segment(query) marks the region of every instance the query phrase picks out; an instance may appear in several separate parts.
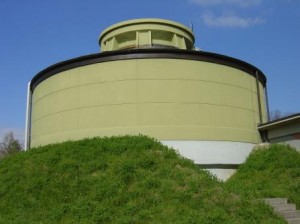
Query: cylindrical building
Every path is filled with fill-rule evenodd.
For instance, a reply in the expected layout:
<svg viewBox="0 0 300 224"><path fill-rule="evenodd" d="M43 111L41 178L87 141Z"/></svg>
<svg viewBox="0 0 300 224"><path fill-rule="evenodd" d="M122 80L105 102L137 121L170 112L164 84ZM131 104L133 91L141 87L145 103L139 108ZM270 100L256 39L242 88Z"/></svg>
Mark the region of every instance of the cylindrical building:
<svg viewBox="0 0 300 224"><path fill-rule="evenodd" d="M104 30L99 39L102 53L89 55L61 62L47 68L36 75L32 80L30 86L31 97L29 135L30 147L95 136L134 135L140 134L152 136L177 149L183 155L193 160L198 164L213 171L221 178L225 178L232 173L238 164L242 163L255 144L260 143L261 139L257 125L267 121L267 109L265 92L266 78L260 70L245 62L226 56L207 52L194 50L194 36L192 30L178 23L157 19L139 19L119 23Z"/></svg>

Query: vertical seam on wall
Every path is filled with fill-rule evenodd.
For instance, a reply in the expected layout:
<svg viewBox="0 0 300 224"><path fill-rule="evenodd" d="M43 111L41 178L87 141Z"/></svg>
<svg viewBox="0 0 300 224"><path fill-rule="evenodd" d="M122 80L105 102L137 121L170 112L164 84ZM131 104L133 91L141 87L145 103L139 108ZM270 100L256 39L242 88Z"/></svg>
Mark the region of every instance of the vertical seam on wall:
<svg viewBox="0 0 300 224"><path fill-rule="evenodd" d="M256 121L255 123L256 119L255 116L256 114L254 106L254 102L253 97L254 93L252 83L252 77L249 77L251 90L251 98L252 106L253 114L252 112L253 120L254 124L253 124L255 128L257 126Z"/></svg>
<svg viewBox="0 0 300 224"><path fill-rule="evenodd" d="M139 60L135 60L135 65L136 81L136 126L139 126L139 73L141 73L137 70L139 70L138 61Z"/></svg>
<svg viewBox="0 0 300 224"><path fill-rule="evenodd" d="M258 101L259 113L260 125L262 122L262 113L261 102L260 95L259 80L258 72L256 69L255 74L256 78L257 94Z"/></svg>
<svg viewBox="0 0 300 224"><path fill-rule="evenodd" d="M270 116L269 105L268 95L267 84L264 88L266 89L264 89L265 91L265 102L267 110L267 122L271 121L270 120Z"/></svg>

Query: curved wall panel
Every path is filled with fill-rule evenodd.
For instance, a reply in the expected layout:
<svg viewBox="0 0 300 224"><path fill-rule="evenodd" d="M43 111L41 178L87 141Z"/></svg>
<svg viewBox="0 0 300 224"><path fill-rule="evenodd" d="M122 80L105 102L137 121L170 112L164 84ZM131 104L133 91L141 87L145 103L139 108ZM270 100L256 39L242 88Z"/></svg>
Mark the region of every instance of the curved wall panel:
<svg viewBox="0 0 300 224"><path fill-rule="evenodd" d="M189 60L182 58L170 58L162 56L155 58L130 58L122 57L118 60L111 60L95 61L63 69L33 83L31 138L31 147L73 139L81 139L87 137L132 134L143 134L152 136L160 140L169 141L226 141L252 143L257 143L261 141L257 126L260 122L259 102L257 92L257 77L242 69L222 63L200 60ZM264 86L263 80L259 80L260 100L262 115L262 122L267 121Z"/></svg>

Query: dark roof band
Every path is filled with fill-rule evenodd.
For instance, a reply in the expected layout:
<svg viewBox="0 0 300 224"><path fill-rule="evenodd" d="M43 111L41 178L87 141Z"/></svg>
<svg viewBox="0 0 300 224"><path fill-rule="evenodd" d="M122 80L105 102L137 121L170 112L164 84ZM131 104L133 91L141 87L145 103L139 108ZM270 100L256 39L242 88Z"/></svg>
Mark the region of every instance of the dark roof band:
<svg viewBox="0 0 300 224"><path fill-rule="evenodd" d="M60 62L49 67L43 70L33 77L30 86L32 92L38 84L44 80L58 73L74 68L87 65L111 61L123 60L138 59L164 58L169 59L177 59L192 60L209 62L229 66L241 70L255 77L256 77L256 72L258 72L258 76L260 81L265 88L267 80L265 76L259 69L252 65L243 61L230 57L218 54L208 52L200 51L191 51L176 49L174 49L148 48L150 49L133 49L127 50L111 51L83 56L65 61Z"/></svg>

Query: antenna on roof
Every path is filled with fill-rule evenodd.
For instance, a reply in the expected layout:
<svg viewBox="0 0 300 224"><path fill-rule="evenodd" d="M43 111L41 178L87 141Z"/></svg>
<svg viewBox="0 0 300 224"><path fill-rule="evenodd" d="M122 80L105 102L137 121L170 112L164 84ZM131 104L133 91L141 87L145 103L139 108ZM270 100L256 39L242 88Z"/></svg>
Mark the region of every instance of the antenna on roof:
<svg viewBox="0 0 300 224"><path fill-rule="evenodd" d="M193 23L194 22L190 21L190 28L193 32Z"/></svg>

